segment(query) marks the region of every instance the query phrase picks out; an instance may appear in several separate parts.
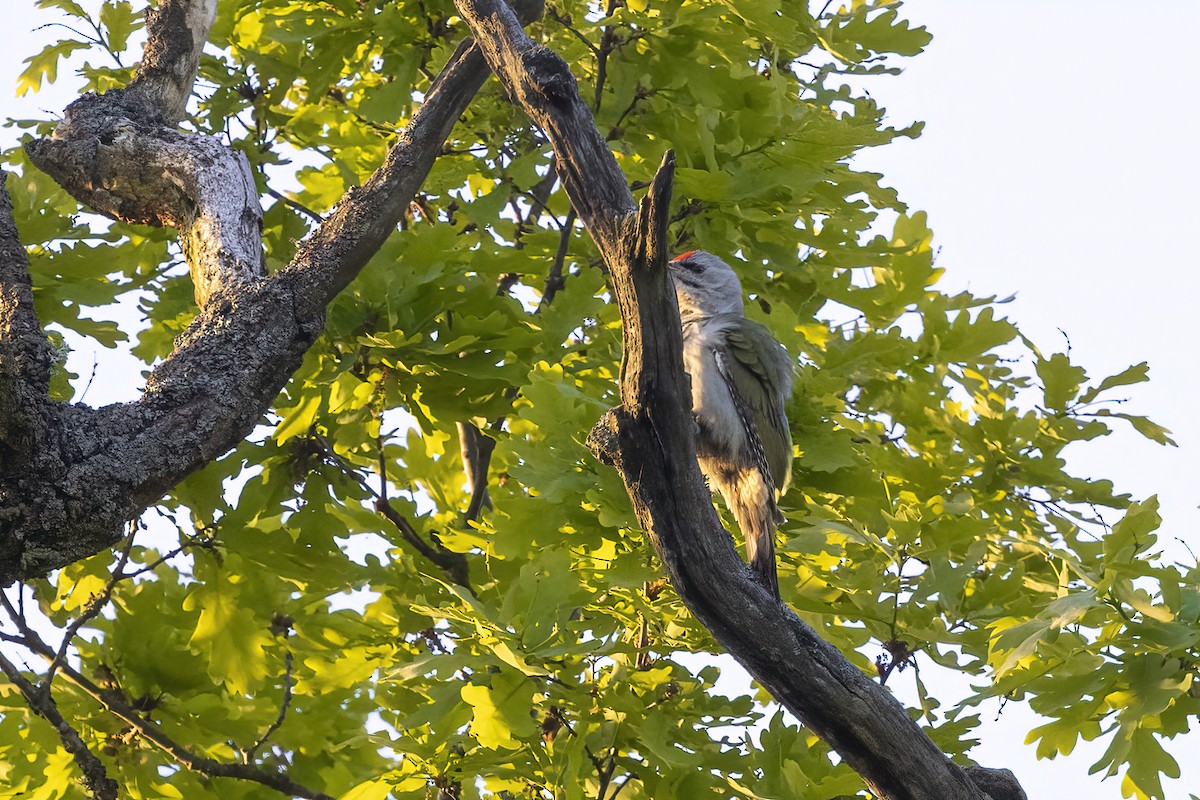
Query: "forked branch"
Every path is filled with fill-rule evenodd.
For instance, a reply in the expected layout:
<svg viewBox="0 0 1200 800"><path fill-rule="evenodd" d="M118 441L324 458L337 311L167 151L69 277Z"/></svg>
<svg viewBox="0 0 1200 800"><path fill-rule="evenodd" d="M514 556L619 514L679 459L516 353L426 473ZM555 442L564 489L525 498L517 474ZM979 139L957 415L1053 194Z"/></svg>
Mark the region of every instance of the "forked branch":
<svg viewBox="0 0 1200 800"><path fill-rule="evenodd" d="M114 545L125 524L191 472L218 457L248 435L323 328L325 307L357 274L391 234L425 178L452 127L491 72L471 40L463 41L378 169L361 189L350 191L299 250L289 267L268 277L263 267L259 199L244 157L215 138L181 133L173 126L183 112L179 95L189 86L202 43L215 0L165 0L149 21L146 60L128 88L82 98L70 107L53 137L29 143L30 157L75 196L105 214L132 222L178 227L192 273L200 312L168 357L151 372L140 401L101 408L50 403L45 390L49 368L48 349L33 338L7 337L5 329L40 333L21 284L28 281L19 247L0 249L0 410L14 409L0 424L0 468L10 450L19 455L0 475L0 585L44 573ZM541 13L541 0L517 0L520 17L531 20ZM13 222L0 202L0 246L5 246Z"/></svg>
<svg viewBox="0 0 1200 800"><path fill-rule="evenodd" d="M19 669L0 652L0 669L12 684L17 687L31 709L53 726L66 750L71 754L81 771L85 788L95 800L116 800L118 793L117 783L109 777L103 764L96 755L89 750L77 731L62 717L48 687L43 691L22 675Z"/></svg>
<svg viewBox="0 0 1200 800"><path fill-rule="evenodd" d="M963 769L952 763L912 721L891 694L850 663L752 578L719 522L696 462L688 391L682 361L678 313L666 273L668 209L674 161L668 152L640 209L633 204L625 178L600 135L565 61L530 40L500 0L455 0L459 11L472 29L493 71L551 141L567 192L608 264L611 288L620 305L625 335L621 385L622 405L606 414L588 439L599 458L620 471L640 521L686 606L774 697L826 741L865 779L876 795L893 800L984 800L990 796ZM1017 786L1014 792L990 795L995 800L1024 797Z"/></svg>

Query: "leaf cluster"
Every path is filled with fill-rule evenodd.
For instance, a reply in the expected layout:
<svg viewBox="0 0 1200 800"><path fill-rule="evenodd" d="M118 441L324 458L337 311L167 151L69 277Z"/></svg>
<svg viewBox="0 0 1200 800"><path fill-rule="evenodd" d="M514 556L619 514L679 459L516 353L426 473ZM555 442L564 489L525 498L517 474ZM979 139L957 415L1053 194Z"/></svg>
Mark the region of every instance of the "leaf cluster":
<svg viewBox="0 0 1200 800"><path fill-rule="evenodd" d="M342 797L845 797L863 792L861 780L810 734L748 696L725 696L711 639L662 580L616 476L588 456L582 437L614 399L622 337L597 256L555 179L550 148L491 81L458 125L403 225L329 311L326 330L254 436L164 498L153 534L140 534L109 611L91 620L72 650L75 665L194 751L216 760L252 762ZM1197 712L1198 575L1154 562L1155 501L1133 503L1106 481L1073 475L1065 449L1108 433L1116 418L1167 444L1167 431L1113 408L1121 387L1146 379L1145 364L1095 383L1063 353L1045 355L1023 338L995 298L942 294L927 220L851 157L920 130L887 126L884 107L842 80L888 73L930 41L887 0L822 11L797 0L552 2L531 33L567 59L636 190L670 147L680 162L672 232L679 249L710 249L738 265L754 316L797 356L797 389L788 410L797 450L778 567L783 599L866 671L917 668L921 718L947 753L966 755L979 719L970 709L992 696L1025 700L1051 720L1030 734L1041 756L1070 753L1079 738L1112 742L1097 769L1123 773L1127 792L1161 799L1160 775L1178 772L1162 741L1187 730ZM464 32L449 0L235 0L221 5L188 127L222 137L248 155L264 198L264 245L273 270L287 263L307 230L378 164ZM14 150L12 190L43 322L110 347L128 336L146 364L164 356L192 316L191 285L170 236L91 218ZM105 757L130 797L268 797L265 787L188 771L63 676L54 686L59 706ZM40 799L68 795L72 765L55 735L5 686L0 751L6 784ZM81 68L85 90L110 88L136 25L126 2L103 1L95 15L71 1L43 0L95 34L63 39L30 60L21 91L55 80L62 59L107 52L112 68ZM65 627L109 581L112 558L100 555L30 588L41 615ZM928 661L975 676L984 686L969 698L935 698L918 677ZM458 445L464 428L493 439L484 513L468 515L480 476ZM139 327L92 319L93 311L136 289L144 319ZM415 547L413 538L467 563L466 586Z"/></svg>

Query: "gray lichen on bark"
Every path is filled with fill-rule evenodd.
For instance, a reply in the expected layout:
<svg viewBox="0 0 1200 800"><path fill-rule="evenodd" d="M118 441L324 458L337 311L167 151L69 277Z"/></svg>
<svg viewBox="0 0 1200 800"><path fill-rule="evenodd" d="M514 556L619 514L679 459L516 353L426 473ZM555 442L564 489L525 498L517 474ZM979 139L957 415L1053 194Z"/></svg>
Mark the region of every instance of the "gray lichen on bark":
<svg viewBox="0 0 1200 800"><path fill-rule="evenodd" d="M635 206L625 177L599 133L564 61L529 39L501 0L455 0L457 7L482 44L485 57L510 94L549 138L565 188L607 264L610 288L621 309L625 347L620 380L621 405L604 415L588 439L599 460L616 468L625 483L638 518L683 601L717 640L784 706L833 747L879 797L894 800L985 800L989 797L978 778L951 762L910 718L888 691L855 667L754 579L720 524L696 461L678 313L666 272L666 228L674 165L673 155L668 152L645 198ZM1005 793L991 800L1019 800L1020 794Z"/></svg>
<svg viewBox="0 0 1200 800"><path fill-rule="evenodd" d="M149 17L148 59L127 89L83 97L73 103L53 136L27 144L31 159L77 198L104 214L130 222L178 228L197 290L199 313L170 356L150 373L140 401L101 408L51 402L48 396L49 352L32 308L28 269L6 199L0 206L0 327L0 443L0 585L40 575L113 546L123 534L124 525L190 473L217 458L248 435L323 329L325 305L345 287L391 234L433 164L452 127L490 73L477 47L468 40L451 57L423 104L365 185L347 196L302 245L290 266L269 276L263 268L258 195L244 157L213 138L181 133L173 127L184 111L180 97L193 75L214 6L213 0L167 0ZM524 0L516 6L527 22L541 13L540 1Z"/></svg>
<svg viewBox="0 0 1200 800"><path fill-rule="evenodd" d="M666 158L646 200L636 204L563 59L526 38L517 17L500 0L455 0L480 42L460 47L383 164L361 189L349 194L305 242L288 268L268 277L263 268L258 199L246 160L214 140L178 132L216 0L163 0L149 18L149 39L142 68L128 88L75 101L53 138L29 144L30 157L76 197L102 213L131 222L177 227L196 283L199 313L169 358L152 371L140 401L98 409L50 401L48 394L50 352L33 310L27 266L5 194L0 202L0 585L40 575L117 543L126 523L192 471L217 458L249 433L323 328L324 306L349 283L390 234L423 180L449 131L491 70L548 137L571 201L604 255L626 329L620 405L601 420L590 438L598 454L622 474L637 514L683 600L724 646L783 704L832 745L881 797L951 800L1018 800L1021 788L993 770L965 772L940 753L889 694L843 658L751 577L717 518L695 460L674 297L667 284L665 231L674 162ZM540 3L530 0L517 9L525 19L540 13Z"/></svg>

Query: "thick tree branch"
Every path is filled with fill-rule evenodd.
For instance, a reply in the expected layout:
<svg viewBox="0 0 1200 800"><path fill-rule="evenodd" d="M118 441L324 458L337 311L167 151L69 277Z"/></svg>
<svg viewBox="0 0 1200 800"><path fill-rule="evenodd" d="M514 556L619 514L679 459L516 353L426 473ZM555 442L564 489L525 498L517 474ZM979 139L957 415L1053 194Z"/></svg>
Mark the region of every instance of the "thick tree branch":
<svg viewBox="0 0 1200 800"><path fill-rule="evenodd" d="M633 199L624 177L595 126L590 110L580 99L575 78L562 58L549 49L534 43L523 31L518 21L501 0L483 0L472 2L456 1L456 6L474 33L488 63L514 99L547 136L556 154L555 165L576 210L595 238L607 260L609 255L603 249L614 242L628 210L633 209Z"/></svg>
<svg viewBox="0 0 1200 800"><path fill-rule="evenodd" d="M229 149L219 138L185 134L168 127L147 125L147 117L138 117L142 107L123 104L121 96L88 94L71 104L52 138L32 141L25 146L32 161L80 201L110 217L130 223L176 227L191 270L198 305L204 310L218 296L235 292L266 275L261 240L261 208L248 160L241 152Z"/></svg>
<svg viewBox="0 0 1200 800"><path fill-rule="evenodd" d="M137 73L125 92L134 101L161 112L165 123L173 125L183 118L195 79L202 51L217 10L217 0L160 0L156 8L149 9L146 14L148 40Z"/></svg>
<svg viewBox="0 0 1200 800"><path fill-rule="evenodd" d="M185 134L164 126L149 126L135 116L139 107L127 106L111 93L102 96L87 95L72 103L51 139L35 140L25 145L31 160L79 200L101 213L124 222L176 228L191 271L198 306L205 310L215 298L234 292L266 275L261 240L261 210L250 166L244 154L229 148L218 138Z"/></svg>
<svg viewBox="0 0 1200 800"><path fill-rule="evenodd" d="M26 252L20 242L13 218L11 202L5 184L7 174L0 169L0 476L28 462L40 445L44 424L41 409L46 402L50 376L51 358L48 341L42 331L34 306ZM0 561L4 557L0 543Z"/></svg>
<svg viewBox="0 0 1200 800"><path fill-rule="evenodd" d="M499 0L456 0L456 6L475 34L492 69L552 143L569 196L605 258L624 323L625 349L621 378L622 406L606 414L588 439L597 455L620 471L640 520L686 606L771 694L825 740L866 780L878 797L899 800L984 800L988 795L925 736L893 697L850 663L752 578L719 522L697 465L677 308L666 272L668 207L675 164L669 152L639 209L635 208L624 177L600 135L566 65L558 56L530 41L508 9Z"/></svg>
<svg viewBox="0 0 1200 800"><path fill-rule="evenodd" d="M25 146L32 161L79 200L99 212L128 223L176 227L191 270L198 305L204 310L214 298L266 276L261 240L261 209L248 159L217 138L179 133L174 127L183 117L207 34L216 13L217 0L165 0L147 14L147 40L140 68L128 87L101 95L87 94L70 104L51 138L31 141Z"/></svg>
<svg viewBox="0 0 1200 800"><path fill-rule="evenodd" d="M452 126L490 73L477 48L465 41L441 73L420 109L365 187L351 192L302 247L288 269L263 277L258 202L245 160L211 138L185 135L161 123L167 112L147 112L141 95L129 100L130 91L86 96L73 104L53 138L29 143L30 157L77 197L114 217L181 228L202 312L177 342L174 352L150 374L141 401L99 409L43 403L35 411L44 421L45 439L20 467L0 477L0 586L22 577L41 575L115 544L125 524L191 472L218 457L248 435L323 328L325 305L351 280L390 235L424 179ZM164 25L153 28L148 49L176 47L158 40L175 35L197 42L191 28ZM138 92L148 98L172 96L168 79L145 77ZM541 12L539 0L520 0L521 16L529 20ZM233 191L236 201L223 207L210 189L216 176L223 196ZM164 57L155 65L176 64L165 72L173 76L183 62ZM211 0L195 0L198 8L208 8ZM150 194L136 187L149 180Z"/></svg>

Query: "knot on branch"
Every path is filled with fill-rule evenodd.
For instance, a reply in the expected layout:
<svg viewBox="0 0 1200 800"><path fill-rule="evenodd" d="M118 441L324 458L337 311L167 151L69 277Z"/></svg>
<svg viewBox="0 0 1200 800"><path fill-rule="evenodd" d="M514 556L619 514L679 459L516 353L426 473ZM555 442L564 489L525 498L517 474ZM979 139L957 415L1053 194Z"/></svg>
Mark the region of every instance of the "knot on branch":
<svg viewBox="0 0 1200 800"><path fill-rule="evenodd" d="M965 773L976 786L994 800L1027 800L1027 796L1011 770L988 768L976 765L964 768Z"/></svg>
<svg viewBox="0 0 1200 800"><path fill-rule="evenodd" d="M147 102L136 94L124 88L114 88L102 94L86 93L67 106L62 119L55 129L52 137L57 140L87 139L95 137L97 131L112 129L111 137L116 137L121 132L129 134L159 127L170 127L169 121L162 109ZM113 139L107 138L104 143L111 143Z"/></svg>
<svg viewBox="0 0 1200 800"><path fill-rule="evenodd" d="M33 164L50 176L79 201L108 216L133 224L180 226L183 217L191 217L195 203L188 199L181 179L166 172L194 172L199 169L190 162L186 137L163 124L163 117L152 107L129 101L122 90L113 90L103 95L88 94L71 104L52 137L29 141L24 147ZM209 137L190 137L195 141Z"/></svg>
<svg viewBox="0 0 1200 800"><path fill-rule="evenodd" d="M622 461L620 434L629 416L623 407L616 407L607 411L593 427L586 438L586 443L590 451L596 459L606 466L613 467L620 469Z"/></svg>
<svg viewBox="0 0 1200 800"><path fill-rule="evenodd" d="M506 0L508 5L516 15L522 26L525 26L542 17L545 11L545 0Z"/></svg>
<svg viewBox="0 0 1200 800"><path fill-rule="evenodd" d="M549 102L557 106L566 106L578 93L577 82L566 62L556 53L545 47L538 45L526 52L522 58L526 73L523 77L522 91L527 95L533 94L542 96Z"/></svg>

